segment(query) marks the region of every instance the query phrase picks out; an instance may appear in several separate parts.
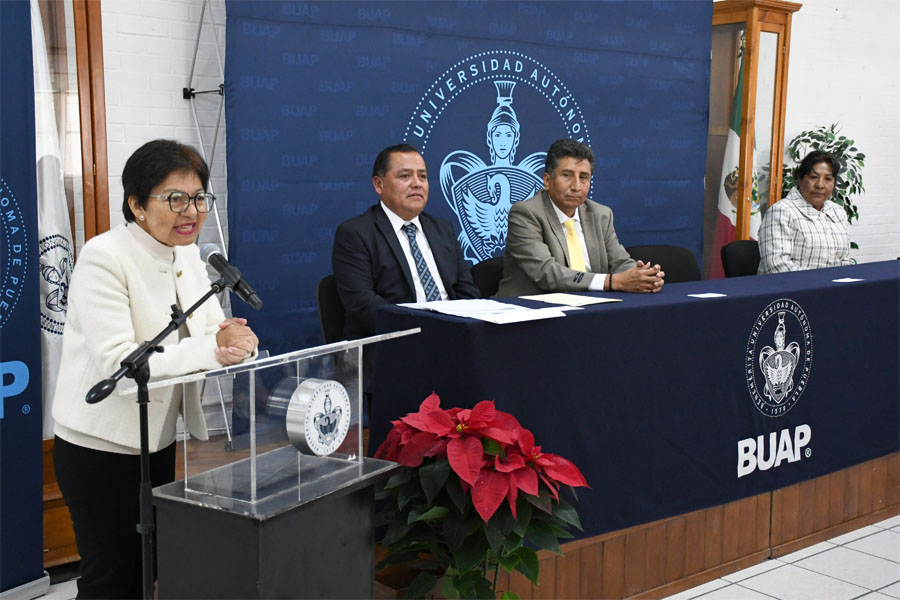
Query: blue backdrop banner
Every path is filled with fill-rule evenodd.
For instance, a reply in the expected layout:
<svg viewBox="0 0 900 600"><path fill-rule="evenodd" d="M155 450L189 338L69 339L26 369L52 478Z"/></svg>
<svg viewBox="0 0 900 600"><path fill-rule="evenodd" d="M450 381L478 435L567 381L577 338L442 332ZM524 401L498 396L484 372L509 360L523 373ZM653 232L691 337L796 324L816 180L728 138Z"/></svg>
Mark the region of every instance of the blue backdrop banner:
<svg viewBox="0 0 900 600"><path fill-rule="evenodd" d="M38 276L37 203L35 169L34 95L29 2L20 1L0 2L0 89L3 93L0 117L0 262L2 269L0 284L0 374L0 508L0 592L40 579L43 575L42 502L42 414L40 328Z"/></svg>
<svg viewBox="0 0 900 600"><path fill-rule="evenodd" d="M227 3L226 113L228 144L230 258L249 276L267 303L263 313L250 315L263 344L276 351L321 343L314 296L316 282L331 271L331 245L336 226L378 201L371 184L372 163L379 149L404 140L422 149L431 176L428 212L452 220L467 258L474 263L504 252L508 206L541 190L545 151L554 140L568 136L589 143L597 157L591 198L614 208L618 235L625 246L652 243L676 244L701 256L712 2L465 2L232 2Z"/></svg>

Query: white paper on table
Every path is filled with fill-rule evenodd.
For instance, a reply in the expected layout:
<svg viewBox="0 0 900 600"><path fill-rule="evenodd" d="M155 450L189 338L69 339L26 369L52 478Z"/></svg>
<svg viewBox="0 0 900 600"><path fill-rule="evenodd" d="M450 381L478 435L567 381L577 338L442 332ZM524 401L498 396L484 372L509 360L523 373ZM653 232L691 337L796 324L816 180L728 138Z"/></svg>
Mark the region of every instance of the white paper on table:
<svg viewBox="0 0 900 600"><path fill-rule="evenodd" d="M831 281L838 283L842 283L857 282L864 281L864 279L847 277L847 278L836 279Z"/></svg>
<svg viewBox="0 0 900 600"><path fill-rule="evenodd" d="M602 298L564 293L549 293L547 294L521 296L521 298L531 300L555 304L577 307L603 303L618 302L623 301L618 298Z"/></svg>
<svg viewBox="0 0 900 600"><path fill-rule="evenodd" d="M485 314L478 317L472 317L488 322L499 324L505 324L546 319L551 318L564 317L565 313L561 309L551 307L536 309L530 309L523 307L519 307L523 310L515 311L508 311L492 314Z"/></svg>
<svg viewBox="0 0 900 600"><path fill-rule="evenodd" d="M458 300L436 301L424 303L407 303L399 305L409 308L432 311L459 317L470 318L500 324L519 322L566 316L560 308L549 308L533 309L517 305L485 299L469 299L465 300Z"/></svg>
<svg viewBox="0 0 900 600"><path fill-rule="evenodd" d="M711 292L709 293L688 294L689 297L693 297L705 299L710 298L726 297L726 294L720 293L715 293Z"/></svg>

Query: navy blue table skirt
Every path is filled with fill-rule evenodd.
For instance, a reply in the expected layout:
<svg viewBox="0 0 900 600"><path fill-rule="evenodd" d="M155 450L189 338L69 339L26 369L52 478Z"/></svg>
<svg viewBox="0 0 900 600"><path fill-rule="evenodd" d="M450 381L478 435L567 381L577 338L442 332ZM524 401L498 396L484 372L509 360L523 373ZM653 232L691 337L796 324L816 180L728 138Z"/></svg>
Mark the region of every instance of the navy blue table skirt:
<svg viewBox="0 0 900 600"><path fill-rule="evenodd" d="M430 392L439 393L443 407L470 407L482 399L494 399L499 409L513 413L547 451L567 457L580 467L592 488L579 491L577 506L587 537L727 502L793 484L899 450L900 444L900 348L900 263L895 261L805 272L666 285L660 294L597 294L624 300L569 312L565 318L501 325L397 307L382 308L378 315L378 333L419 326L423 333L378 345L370 453L382 442L392 420L414 410ZM702 299L687 295L717 291L726 297ZM513 300L529 306L547 306L535 302ZM863 281L834 282L847 277Z"/></svg>

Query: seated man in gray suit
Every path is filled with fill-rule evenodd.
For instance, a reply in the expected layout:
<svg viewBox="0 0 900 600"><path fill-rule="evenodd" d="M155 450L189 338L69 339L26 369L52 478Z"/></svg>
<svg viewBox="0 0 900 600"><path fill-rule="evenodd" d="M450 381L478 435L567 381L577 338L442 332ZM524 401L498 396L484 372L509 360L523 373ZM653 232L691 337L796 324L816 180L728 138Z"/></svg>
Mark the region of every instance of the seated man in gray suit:
<svg viewBox="0 0 900 600"><path fill-rule="evenodd" d="M513 204L509 214L507 242L503 264L503 275L497 293L498 297L570 291L604 291L659 292L664 282L664 273L659 266L633 260L618 241L613 225L613 216L610 208L587 199L595 161L592 150L584 144L568 138L554 143L548 151L545 164L544 190L531 198Z"/></svg>

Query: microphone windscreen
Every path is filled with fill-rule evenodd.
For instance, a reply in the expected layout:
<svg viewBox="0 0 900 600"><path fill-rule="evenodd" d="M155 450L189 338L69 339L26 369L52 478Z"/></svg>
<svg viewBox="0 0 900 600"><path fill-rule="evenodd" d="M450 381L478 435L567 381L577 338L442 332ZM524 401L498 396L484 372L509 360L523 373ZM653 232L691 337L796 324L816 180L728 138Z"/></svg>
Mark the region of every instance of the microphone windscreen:
<svg viewBox="0 0 900 600"><path fill-rule="evenodd" d="M213 243L208 243L203 246L200 250L200 254L201 258L205 263L209 263L210 257L215 254L220 254L221 256L221 251L217 245Z"/></svg>

